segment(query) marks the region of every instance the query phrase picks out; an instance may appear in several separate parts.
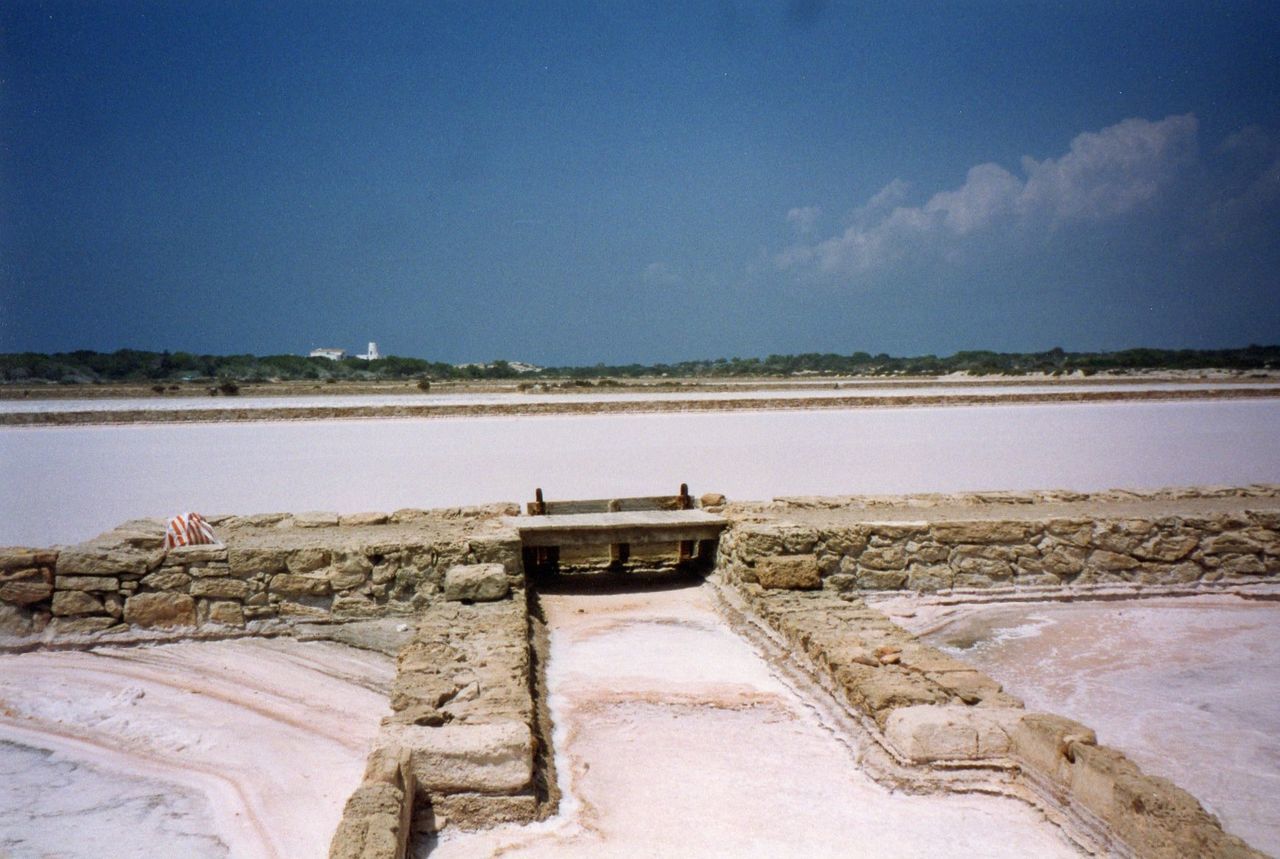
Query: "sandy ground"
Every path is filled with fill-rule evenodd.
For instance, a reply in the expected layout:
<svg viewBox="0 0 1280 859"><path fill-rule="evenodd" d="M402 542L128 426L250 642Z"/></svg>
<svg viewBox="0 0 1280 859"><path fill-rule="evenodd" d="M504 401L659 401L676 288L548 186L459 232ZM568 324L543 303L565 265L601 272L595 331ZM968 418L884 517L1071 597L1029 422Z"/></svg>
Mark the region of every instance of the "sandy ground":
<svg viewBox="0 0 1280 859"><path fill-rule="evenodd" d="M1196 796L1229 830L1275 856L1280 851L1280 699L1280 606L1225 595L1101 603L1057 603L951 608L952 621L938 628L939 619L924 611L904 624L936 628L927 638L980 667L1026 701L1027 707L1067 715L1095 729L1101 742L1123 750L1148 772L1169 778Z"/></svg>
<svg viewBox="0 0 1280 859"><path fill-rule="evenodd" d="M243 640L0 655L0 856L22 859L29 857L299 857L324 856L347 797L359 782L370 743L388 706L386 692L395 671L392 658L327 642L299 642L288 639Z"/></svg>
<svg viewBox="0 0 1280 859"><path fill-rule="evenodd" d="M833 856L899 857L918 856L1045 857L1077 855L1037 813L1017 801L975 796L913 796L890 793L863 776L848 747L717 614L706 586L627 594L542 594L551 640L548 679L558 770L564 795L559 816L534 826L446 836L430 854L432 859L478 856Z"/></svg>
<svg viewBox="0 0 1280 859"><path fill-rule="evenodd" d="M0 545L69 543L87 539L130 518L195 510L206 514L317 510L353 512L532 500L534 487L543 486L548 498L589 498L669 494L686 481L695 495L715 490L738 500L780 496L1060 488L1080 490L1280 482L1280 400L1248 402L963 407L906 409L414 420L249 423L0 430Z"/></svg>

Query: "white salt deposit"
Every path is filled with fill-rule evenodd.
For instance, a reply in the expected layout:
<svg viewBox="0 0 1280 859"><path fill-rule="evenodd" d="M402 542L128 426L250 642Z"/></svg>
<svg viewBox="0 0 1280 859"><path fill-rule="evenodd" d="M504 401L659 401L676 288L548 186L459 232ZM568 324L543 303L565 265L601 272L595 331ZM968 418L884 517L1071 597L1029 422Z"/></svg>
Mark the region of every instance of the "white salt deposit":
<svg viewBox="0 0 1280 859"><path fill-rule="evenodd" d="M191 509L205 513L328 510L343 512L528 500L540 485L551 499L671 493L683 481L696 493L716 490L736 499L767 499L778 495L917 492L1061 487L1082 490L1280 481L1280 400L1259 401L1042 405L718 413L160 425L105 427L0 429L0 545L77 542L136 516L168 516Z"/></svg>
<svg viewBox="0 0 1280 859"><path fill-rule="evenodd" d="M245 857L269 859L325 855L347 797L359 782L380 717L389 712L386 695L394 670L391 658L330 643L261 639L0 655L0 833L0 855L16 857Z"/></svg>
<svg viewBox="0 0 1280 859"><path fill-rule="evenodd" d="M1280 854L1280 757L1280 606L1223 596L1101 603L1010 605L957 609L955 620L928 636L935 645L958 645L952 651L1002 682L1008 691L1024 699L1029 708L1067 715L1095 729L1100 742L1122 749L1149 773L1169 778L1198 798L1231 831L1265 852Z"/></svg>
<svg viewBox="0 0 1280 859"><path fill-rule="evenodd" d="M891 793L863 775L848 747L715 612L707 587L638 594L541 596L551 635L548 681L559 777L565 794L560 815L535 826L445 835L431 859L488 855L531 857L658 856L735 857L753 855L824 857L1047 857L1079 855L1036 811L1016 801L985 796L925 796Z"/></svg>

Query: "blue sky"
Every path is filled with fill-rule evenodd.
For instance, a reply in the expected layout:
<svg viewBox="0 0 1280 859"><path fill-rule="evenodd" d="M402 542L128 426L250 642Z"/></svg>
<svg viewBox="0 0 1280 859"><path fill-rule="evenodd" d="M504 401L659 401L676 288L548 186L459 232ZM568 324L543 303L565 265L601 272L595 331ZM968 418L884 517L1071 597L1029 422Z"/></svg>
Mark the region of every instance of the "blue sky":
<svg viewBox="0 0 1280 859"><path fill-rule="evenodd" d="M1280 342L1280 5L1269 3L966 2L585 4L8 2L0 13L0 351L138 348L267 354L378 341L383 352L458 362L502 357L545 363L607 363L809 351L944 354L969 347L1011 350L1230 346Z"/></svg>

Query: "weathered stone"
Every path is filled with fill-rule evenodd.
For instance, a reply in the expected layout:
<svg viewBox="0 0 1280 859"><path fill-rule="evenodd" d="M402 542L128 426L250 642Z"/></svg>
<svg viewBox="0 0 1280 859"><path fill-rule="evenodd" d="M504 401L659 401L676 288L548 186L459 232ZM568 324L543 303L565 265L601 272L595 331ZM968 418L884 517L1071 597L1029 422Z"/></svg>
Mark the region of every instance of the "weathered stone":
<svg viewBox="0 0 1280 859"><path fill-rule="evenodd" d="M1068 545L1056 545L1038 559L1030 559L1023 562L1027 569L1065 577L1080 573L1084 567L1087 552L1082 548Z"/></svg>
<svg viewBox="0 0 1280 859"><path fill-rule="evenodd" d="M948 564L920 564L912 563L908 569L907 574L907 586L912 590L923 592L932 592L949 589L954 586L954 572Z"/></svg>
<svg viewBox="0 0 1280 859"><path fill-rule="evenodd" d="M294 527L305 528L338 527L339 523L339 516L336 512L316 511L310 511L294 514L292 520Z"/></svg>
<svg viewBox="0 0 1280 859"><path fill-rule="evenodd" d="M239 579L225 578L201 578L194 580L191 584L189 592L194 596L242 600L248 597L253 590L248 582Z"/></svg>
<svg viewBox="0 0 1280 859"><path fill-rule="evenodd" d="M370 618L378 615L378 606L367 597L359 594L349 594L335 597L331 609L332 616L336 619L349 619Z"/></svg>
<svg viewBox="0 0 1280 859"><path fill-rule="evenodd" d="M101 632L117 625L117 620L109 616L93 616L72 618L64 617L53 618L52 629L58 634L85 634Z"/></svg>
<svg viewBox="0 0 1280 859"><path fill-rule="evenodd" d="M1203 571L1197 564L1189 562L1179 564L1159 563L1148 562L1139 566L1137 570L1137 581L1146 584L1183 584L1193 582L1200 578Z"/></svg>
<svg viewBox="0 0 1280 859"><path fill-rule="evenodd" d="M115 546L107 547L90 544L83 544L63 551L59 554L56 569L58 575L101 575L116 576L122 574L142 575L159 566L164 556L163 550L139 550Z"/></svg>
<svg viewBox="0 0 1280 859"><path fill-rule="evenodd" d="M723 506L726 502L726 496L720 493L705 493L699 499L700 505L703 507Z"/></svg>
<svg viewBox="0 0 1280 859"><path fill-rule="evenodd" d="M319 577L289 574L276 574L270 580L269 589L271 593L289 596L322 596L331 593L331 588L327 579Z"/></svg>
<svg viewBox="0 0 1280 859"><path fill-rule="evenodd" d="M859 566L865 569L886 571L895 570L904 570L907 563L907 557L904 547L896 545L873 547L865 549L858 559Z"/></svg>
<svg viewBox="0 0 1280 859"><path fill-rule="evenodd" d="M342 514L338 516L340 526L347 527L357 527L382 525L386 523L388 518L387 514L375 512L365 512L363 513Z"/></svg>
<svg viewBox="0 0 1280 859"><path fill-rule="evenodd" d="M1201 543L1201 551L1208 555L1241 554L1253 554L1262 551L1262 546L1241 534L1235 533L1222 533L1205 539Z"/></svg>
<svg viewBox="0 0 1280 859"><path fill-rule="evenodd" d="M453 565L445 574L444 591L445 599L451 601L464 601L487 602L505 598L510 593L510 585L504 568L498 564Z"/></svg>
<svg viewBox="0 0 1280 859"><path fill-rule="evenodd" d="M160 593L141 593L131 596L126 600L124 608L124 619L126 623L143 628L196 626L195 601L190 595L177 593L162 592Z"/></svg>
<svg viewBox="0 0 1280 859"><path fill-rule="evenodd" d="M1071 760L1074 755L1073 747L1080 745L1096 745L1096 734L1086 726L1067 718L1050 714L1033 713L1022 716L1010 733L1011 752L1025 764L1041 773L1061 782L1069 781Z"/></svg>
<svg viewBox="0 0 1280 859"><path fill-rule="evenodd" d="M72 616L103 613L105 608L101 600L83 591L70 590L72 591L61 591L53 594L51 608L54 616Z"/></svg>
<svg viewBox="0 0 1280 859"><path fill-rule="evenodd" d="M1134 550L1134 555L1140 559L1168 562L1173 562L1183 559L1196 548L1198 541L1196 537L1184 534L1158 534L1145 542Z"/></svg>
<svg viewBox="0 0 1280 859"><path fill-rule="evenodd" d="M330 618L330 609L326 606L288 600L283 600L275 606L276 612L279 616L284 616L321 620Z"/></svg>
<svg viewBox="0 0 1280 859"><path fill-rule="evenodd" d="M0 548L0 571L5 571L24 568L36 567L36 550L16 547L12 548Z"/></svg>
<svg viewBox="0 0 1280 859"><path fill-rule="evenodd" d="M208 611L208 620L212 623L241 628L245 626L245 618L243 610L240 604L230 601L214 601L209 604Z"/></svg>
<svg viewBox="0 0 1280 859"><path fill-rule="evenodd" d="M197 544L199 545L180 546L169 549L164 562L169 565L179 564L183 565L217 563L227 562L228 556L228 548L220 544Z"/></svg>
<svg viewBox="0 0 1280 859"><path fill-rule="evenodd" d="M43 581L11 581L0 585L0 601L6 602L16 605L30 605L47 599L53 594L53 586Z"/></svg>
<svg viewBox="0 0 1280 859"><path fill-rule="evenodd" d="M72 590L96 592L113 592L118 591L120 582L118 578L102 576L68 576L58 575L56 581L56 585L59 590Z"/></svg>
<svg viewBox="0 0 1280 859"><path fill-rule="evenodd" d="M1092 537L1094 526L1093 520L1087 519L1078 519L1058 518L1045 521L1045 532L1065 542L1081 547L1089 546Z"/></svg>
<svg viewBox="0 0 1280 859"><path fill-rule="evenodd" d="M329 565L331 556L328 550L316 548L297 549L288 554L287 565L290 572L296 574L300 574L318 570Z"/></svg>
<svg viewBox="0 0 1280 859"><path fill-rule="evenodd" d="M1012 576L1013 571L1011 565L1006 561L980 557L963 556L953 559L952 566L957 572L956 585L960 587L960 577L966 575L972 578L1006 579Z"/></svg>
<svg viewBox="0 0 1280 859"><path fill-rule="evenodd" d="M925 564L937 564L944 563L949 559L950 547L932 542L921 543L914 541L909 541L905 548L909 562L917 562Z"/></svg>
<svg viewBox="0 0 1280 859"><path fill-rule="evenodd" d="M1267 572L1267 567L1256 555L1222 555L1215 569L1223 575L1259 575Z"/></svg>
<svg viewBox="0 0 1280 859"><path fill-rule="evenodd" d="M399 746L409 750L412 757L412 770L421 790L447 792L515 793L531 788L533 776L533 736L528 724L516 721L504 721L491 724L458 725L450 724L437 727L425 727L414 725L388 724L383 727L379 743Z"/></svg>
<svg viewBox="0 0 1280 859"><path fill-rule="evenodd" d="M156 590L185 592L191 583L192 577L186 573L173 570L161 570L144 577L141 581L142 586Z"/></svg>
<svg viewBox="0 0 1280 859"><path fill-rule="evenodd" d="M1120 571L1132 569L1138 566L1139 562L1130 556L1107 550L1099 549L1089 554L1088 565L1093 568L1108 571Z"/></svg>
<svg viewBox="0 0 1280 859"><path fill-rule="evenodd" d="M260 573L272 574L286 572L288 552L283 549L245 547L247 548L228 548L228 562L231 574L241 578Z"/></svg>
<svg viewBox="0 0 1280 859"><path fill-rule="evenodd" d="M230 568L228 564L222 563L211 563L207 564L195 564L183 567L184 570L194 577L200 578L221 577L226 577L230 576Z"/></svg>
<svg viewBox="0 0 1280 859"><path fill-rule="evenodd" d="M769 557L762 557L756 562L754 570L758 583L763 587L773 589L804 590L820 588L822 584L820 572L815 559L810 555L776 555Z"/></svg>
<svg viewBox="0 0 1280 859"><path fill-rule="evenodd" d="M858 587L864 590L894 590L901 589L909 577L905 570L884 570L864 569L859 571L857 578Z"/></svg>
<svg viewBox="0 0 1280 859"><path fill-rule="evenodd" d="M36 632L34 615L31 611L20 608L16 605L0 602L0 637L7 636L22 637L30 635Z"/></svg>
<svg viewBox="0 0 1280 859"><path fill-rule="evenodd" d="M1015 708L980 708L951 705L922 705L895 709L885 722L885 737L902 755L917 763L941 760L975 760L1006 756L1010 749L1010 733L1023 716L1023 711Z"/></svg>
<svg viewBox="0 0 1280 859"><path fill-rule="evenodd" d="M123 614L124 597L114 593L112 594L107 594L102 597L104 608L107 614L116 619L121 619Z"/></svg>
<svg viewBox="0 0 1280 859"><path fill-rule="evenodd" d="M1031 524L1019 521L975 520L969 521L935 522L930 529L934 540L941 543L956 544L1011 543L1025 541L1031 531Z"/></svg>

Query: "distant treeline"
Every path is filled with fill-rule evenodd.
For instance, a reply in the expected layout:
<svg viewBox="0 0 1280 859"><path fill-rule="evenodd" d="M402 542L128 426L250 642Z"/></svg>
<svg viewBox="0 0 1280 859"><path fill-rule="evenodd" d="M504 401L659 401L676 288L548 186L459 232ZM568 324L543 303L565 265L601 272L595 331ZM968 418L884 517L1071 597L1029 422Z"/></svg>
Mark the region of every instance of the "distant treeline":
<svg viewBox="0 0 1280 859"><path fill-rule="evenodd" d="M1256 370L1280 368L1280 346L1250 346L1238 349L1204 350L1133 349L1114 352L1068 352L1059 348L1037 353L959 352L950 356L897 357L857 352L850 355L827 354L771 355L766 358L736 358L649 365L638 364L555 367L522 372L505 360L462 366L413 358L390 356L371 361L352 358L337 360L297 356L210 355L122 350L110 353L83 351L51 354L29 353L0 354L0 380L7 382L49 382L76 384L122 381L141 382L311 380L352 380L613 379L651 376L722 378L757 376L836 375L873 376L967 373L973 375L1045 373L1059 375L1077 372L1090 375L1103 371L1171 370Z"/></svg>

